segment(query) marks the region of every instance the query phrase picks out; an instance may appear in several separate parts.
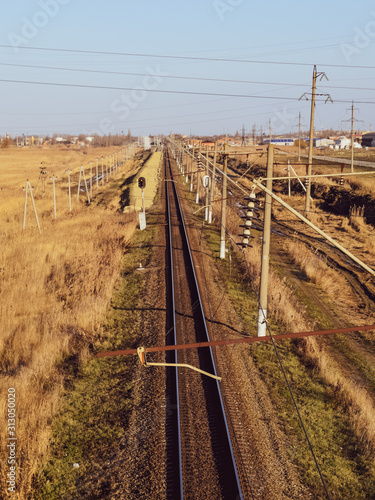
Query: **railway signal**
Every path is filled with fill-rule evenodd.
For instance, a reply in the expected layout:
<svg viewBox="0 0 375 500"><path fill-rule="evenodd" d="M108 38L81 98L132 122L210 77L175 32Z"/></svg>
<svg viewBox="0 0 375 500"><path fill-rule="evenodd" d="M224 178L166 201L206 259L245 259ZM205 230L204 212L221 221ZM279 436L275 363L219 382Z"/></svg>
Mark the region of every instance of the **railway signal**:
<svg viewBox="0 0 375 500"><path fill-rule="evenodd" d="M138 180L138 186L142 191L142 207L140 212L139 213L139 220L140 230L144 230L146 227L146 220L144 206L144 189L146 186L146 179L143 177L139 177Z"/></svg>

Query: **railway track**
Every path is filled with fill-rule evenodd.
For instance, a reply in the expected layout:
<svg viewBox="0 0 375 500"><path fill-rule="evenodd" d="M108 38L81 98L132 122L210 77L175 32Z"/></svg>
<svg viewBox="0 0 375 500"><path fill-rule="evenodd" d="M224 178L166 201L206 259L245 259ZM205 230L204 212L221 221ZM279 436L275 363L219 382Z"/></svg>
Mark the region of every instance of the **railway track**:
<svg viewBox="0 0 375 500"><path fill-rule="evenodd" d="M168 368L167 373L167 497L175 499L180 498L208 498L241 499L243 496L219 383L218 381L183 368ZM167 296L167 344L186 343L208 340L208 332L185 224L177 191L173 176L171 161L167 151L165 157L165 176L169 243L167 245L167 271L170 271L166 278L169 289ZM190 364L210 373L217 374L211 347L197 350L179 351L170 351L166 362Z"/></svg>

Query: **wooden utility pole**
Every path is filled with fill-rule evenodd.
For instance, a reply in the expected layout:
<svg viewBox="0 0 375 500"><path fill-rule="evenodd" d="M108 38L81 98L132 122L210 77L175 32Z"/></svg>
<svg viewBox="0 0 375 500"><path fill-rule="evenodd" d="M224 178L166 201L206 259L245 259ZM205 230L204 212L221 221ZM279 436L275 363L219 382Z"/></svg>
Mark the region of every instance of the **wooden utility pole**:
<svg viewBox="0 0 375 500"><path fill-rule="evenodd" d="M226 209L227 187L227 162L228 160L226 152L226 143L224 146L224 163L223 168L222 189L221 212L221 220L220 243L220 258L225 259L225 241L226 231L225 233L226 225Z"/></svg>
<svg viewBox="0 0 375 500"><path fill-rule="evenodd" d="M71 169L68 168L66 172L68 173L68 185L69 203L69 210L71 213L72 209L71 194L71 182L70 177Z"/></svg>
<svg viewBox="0 0 375 500"><path fill-rule="evenodd" d="M351 172L355 171L354 170L354 102L352 102L352 106L351 109L352 113L351 120Z"/></svg>
<svg viewBox="0 0 375 500"><path fill-rule="evenodd" d="M58 178L53 175L52 178L49 179L52 180L53 184L53 192L54 210L54 217L55 221L57 217L56 210L56 197L55 180Z"/></svg>
<svg viewBox="0 0 375 500"><path fill-rule="evenodd" d="M208 221L209 215L209 190L210 188L209 183L206 187L205 185L205 221ZM208 151L208 144L206 147L206 165L205 174L207 177L209 172L208 168L209 166Z"/></svg>
<svg viewBox="0 0 375 500"><path fill-rule="evenodd" d="M30 196L32 201L33 208L36 221L39 232L41 233L41 230L37 213L33 194L31 185L29 181L30 180L27 180L25 190L25 198L24 213L22 231L24 231L26 226L26 222L27 204L27 195L28 191L30 192Z"/></svg>
<svg viewBox="0 0 375 500"><path fill-rule="evenodd" d="M351 124L351 172L354 172L354 122L362 121L363 120L358 120L354 118L354 114L355 110L354 106L354 102L352 100L351 113L351 120L350 118ZM345 120L348 121L350 120Z"/></svg>
<svg viewBox="0 0 375 500"><path fill-rule="evenodd" d="M87 195L88 203L90 203L90 201L89 188L88 190L84 169L82 164L81 166L79 176L78 186L77 195L77 201L79 200L80 190L81 178L83 178L85 187L86 195Z"/></svg>
<svg viewBox="0 0 375 500"><path fill-rule="evenodd" d="M270 241L271 233L271 221L272 199L271 195L266 194L265 199L264 220L264 224L262 246L261 276L260 281L260 294L258 314L257 336L260 337L266 336L267 330L267 298L268 286L269 264ZM267 177L266 186L268 190L272 191L273 163L273 145L268 145L267 168Z"/></svg>
<svg viewBox="0 0 375 500"><path fill-rule="evenodd" d="M92 161L90 161L90 196L92 199L93 195L93 189L92 191L93 184L92 177L93 173L92 168Z"/></svg>
<svg viewBox="0 0 375 500"><path fill-rule="evenodd" d="M101 156L101 183L103 187L104 185L104 158L105 157Z"/></svg>
<svg viewBox="0 0 375 500"><path fill-rule="evenodd" d="M269 144L271 144L272 140L272 122L270 118L269 120Z"/></svg>
<svg viewBox="0 0 375 500"><path fill-rule="evenodd" d="M312 164L313 148L314 128L315 106L316 93L317 71L316 65L314 65L312 90L311 105L310 127L309 138L308 165L308 169L307 173L309 176L312 175ZM305 206L305 211L307 217L310 210L311 182L311 178L307 178Z"/></svg>
<svg viewBox="0 0 375 500"><path fill-rule="evenodd" d="M298 161L300 161L301 142L301 112L299 112L299 116L298 133Z"/></svg>
<svg viewBox="0 0 375 500"><path fill-rule="evenodd" d="M96 158L96 186L97 190L99 186L99 181L98 177L99 175L98 160L99 160L97 156Z"/></svg>

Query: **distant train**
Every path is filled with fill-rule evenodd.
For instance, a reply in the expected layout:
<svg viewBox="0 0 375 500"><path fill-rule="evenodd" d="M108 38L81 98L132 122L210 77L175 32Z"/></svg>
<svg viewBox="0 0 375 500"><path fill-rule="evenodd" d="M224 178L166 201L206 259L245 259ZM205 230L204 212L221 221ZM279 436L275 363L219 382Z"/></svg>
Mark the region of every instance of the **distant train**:
<svg viewBox="0 0 375 500"><path fill-rule="evenodd" d="M272 138L271 140L271 144L282 146L293 146L294 144L295 139L291 138ZM270 143L270 139L265 139L260 143L263 145L267 145Z"/></svg>

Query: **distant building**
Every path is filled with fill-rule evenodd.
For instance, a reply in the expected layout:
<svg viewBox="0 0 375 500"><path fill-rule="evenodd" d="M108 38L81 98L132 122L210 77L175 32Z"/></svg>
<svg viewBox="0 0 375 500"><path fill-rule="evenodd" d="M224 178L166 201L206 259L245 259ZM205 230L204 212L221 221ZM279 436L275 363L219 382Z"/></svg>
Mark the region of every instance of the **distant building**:
<svg viewBox="0 0 375 500"><path fill-rule="evenodd" d="M335 140L327 138L316 138L315 140L314 138L313 146L317 148L320 148L334 146L335 144Z"/></svg>
<svg viewBox="0 0 375 500"><path fill-rule="evenodd" d="M348 138L343 136L344 137L341 137L335 141L335 149L347 149L351 147L351 139Z"/></svg>
<svg viewBox="0 0 375 500"><path fill-rule="evenodd" d="M151 138L147 136L143 136L145 137L139 137L138 142L139 146L147 150L149 150L151 147Z"/></svg>
<svg viewBox="0 0 375 500"><path fill-rule="evenodd" d="M371 132L362 135L362 147L375 147L375 132Z"/></svg>

